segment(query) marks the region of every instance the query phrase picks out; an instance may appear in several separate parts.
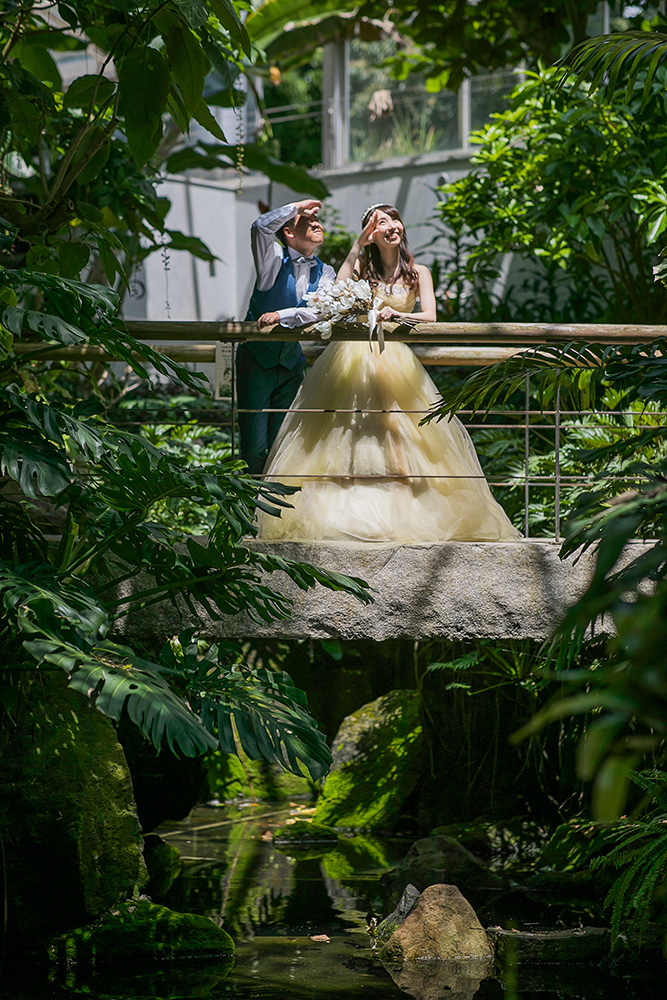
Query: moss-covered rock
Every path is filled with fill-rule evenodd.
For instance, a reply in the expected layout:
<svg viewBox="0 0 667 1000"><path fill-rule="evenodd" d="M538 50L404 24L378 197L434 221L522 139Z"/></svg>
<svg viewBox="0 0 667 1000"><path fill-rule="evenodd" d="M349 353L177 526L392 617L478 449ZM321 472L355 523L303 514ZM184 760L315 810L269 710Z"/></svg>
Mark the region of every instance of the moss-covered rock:
<svg viewBox="0 0 667 1000"><path fill-rule="evenodd" d="M422 894L412 885L408 883L394 911L381 921L378 925L375 932L375 938L378 943L386 943L398 928L415 908Z"/></svg>
<svg viewBox="0 0 667 1000"><path fill-rule="evenodd" d="M322 824L359 829L391 828L395 824L398 813L419 780L421 759L421 729L418 692L410 690L395 690L362 707L343 721L333 744L334 763L317 804L315 821Z"/></svg>
<svg viewBox="0 0 667 1000"><path fill-rule="evenodd" d="M240 756L216 751L208 755L209 781L210 796L222 802L227 802L240 799L266 802L313 801L317 793L315 784L307 774L299 776L263 761L250 760L244 753Z"/></svg>
<svg viewBox="0 0 667 1000"><path fill-rule="evenodd" d="M178 912L145 900L124 902L106 914L96 923L78 928L52 943L49 956L56 965L64 963L80 963L88 965L131 964L140 965L156 961L188 960L232 956L234 952L234 942L228 934L205 916Z"/></svg>
<svg viewBox="0 0 667 1000"><path fill-rule="evenodd" d="M303 820L298 820L293 823L280 827L275 831L273 839L275 844L294 844L301 843L305 846L320 843L336 844L339 836L336 830L332 827Z"/></svg>
<svg viewBox="0 0 667 1000"><path fill-rule="evenodd" d="M5 854L9 936L29 942L83 923L100 915L147 881L140 830L129 771L112 723L77 692L68 689L65 675L48 673L39 679L18 716L16 727L9 732L0 767L0 832Z"/></svg>
<svg viewBox="0 0 667 1000"><path fill-rule="evenodd" d="M149 876L149 880L146 891L152 900L159 902L163 900L175 880L182 870L181 852L172 844L155 834L150 834L145 837L144 846L144 856Z"/></svg>

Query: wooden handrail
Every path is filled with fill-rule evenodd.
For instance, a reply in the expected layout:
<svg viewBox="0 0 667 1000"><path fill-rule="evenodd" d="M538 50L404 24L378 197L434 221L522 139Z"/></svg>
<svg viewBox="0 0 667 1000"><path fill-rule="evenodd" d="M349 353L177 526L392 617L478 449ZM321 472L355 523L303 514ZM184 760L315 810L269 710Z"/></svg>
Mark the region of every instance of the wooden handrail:
<svg viewBox="0 0 667 1000"><path fill-rule="evenodd" d="M465 322L446 322L442 323L421 323L411 329L402 324L384 323L385 340L415 343L436 343L454 345L493 345L526 346L550 342L586 341L593 343L645 343L667 335L667 325L607 324L470 323ZM319 339L317 332L310 326L289 330L278 326L259 332L254 322L222 322L163 320L157 321L127 320L126 325L129 332L138 339L162 340L195 341L199 344L218 341L239 341L252 340L287 341ZM362 341L368 339L368 329L365 323L333 325L331 340Z"/></svg>
<svg viewBox="0 0 667 1000"><path fill-rule="evenodd" d="M508 358L526 348L498 347L446 347L415 344L414 353L424 365L461 366L476 366L489 365ZM54 361L58 360L67 361L108 362L118 359L100 347L89 345L54 346L42 345L38 342L25 343L19 342L14 345L14 350L17 355L33 354L41 360ZM200 364L215 363L215 343L176 345L153 344L147 345L161 352L175 362ZM303 344L304 354L309 361L315 360L322 352L327 344Z"/></svg>
<svg viewBox="0 0 667 1000"><path fill-rule="evenodd" d="M386 323L384 327L385 340L409 343L424 365L472 366L492 364L532 346L547 343L566 343L570 341L609 344L635 344L648 343L667 335L667 325L598 324L424 323L411 328L403 324ZM318 356L326 345L310 325L292 330L276 327L259 332L254 322L223 322L166 320L154 321L130 320L125 323L129 333L177 362L202 364L215 362L215 342L222 341L239 343L246 341L303 341L304 352L309 361ZM119 360L100 347L91 345L50 345L35 339L24 339L14 344L15 354L33 354L43 360L104 361ZM359 323L333 325L331 341L360 341L368 340L367 325Z"/></svg>

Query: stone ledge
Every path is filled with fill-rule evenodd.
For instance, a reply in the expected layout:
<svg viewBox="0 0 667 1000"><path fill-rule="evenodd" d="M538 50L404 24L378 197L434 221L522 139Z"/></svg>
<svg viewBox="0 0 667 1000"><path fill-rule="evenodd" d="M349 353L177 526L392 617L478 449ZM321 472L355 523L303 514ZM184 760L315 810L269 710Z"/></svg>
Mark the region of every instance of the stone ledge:
<svg viewBox="0 0 667 1000"><path fill-rule="evenodd" d="M245 614L231 616L222 622L212 621L203 608L196 618L186 613L180 621L169 602L153 607L126 624L126 634L138 637L167 637L192 624L208 637L277 637L292 639L337 637L342 640L439 637L454 640L485 638L546 639L569 607L584 590L593 572L594 555L590 550L578 558L559 559L559 543L535 540L500 543L448 542L396 546L384 543L273 542L252 539L247 547L306 562L367 580L375 591L375 603L365 607L347 594L331 592L321 587L304 592L282 574L268 575L265 583L294 599L292 616L275 623L255 623ZM627 547L620 562L628 562L649 544L636 542Z"/></svg>

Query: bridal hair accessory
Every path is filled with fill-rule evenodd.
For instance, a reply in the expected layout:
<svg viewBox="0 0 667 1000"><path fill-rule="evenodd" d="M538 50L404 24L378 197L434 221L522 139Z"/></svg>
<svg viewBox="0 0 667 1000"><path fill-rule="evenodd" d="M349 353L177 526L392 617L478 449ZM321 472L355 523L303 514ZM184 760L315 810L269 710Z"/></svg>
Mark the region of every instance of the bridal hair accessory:
<svg viewBox="0 0 667 1000"><path fill-rule="evenodd" d="M378 312L384 301L379 297L374 295L369 282L365 280L347 279L336 283L322 285L316 290L306 294L305 299L308 306L316 310L321 317L320 321L315 324L314 328L323 340L328 340L332 336L332 323L355 322L358 313L368 313L369 342L372 350L373 335L376 334L381 354L385 346L382 324L378 319Z"/></svg>
<svg viewBox="0 0 667 1000"><path fill-rule="evenodd" d="M377 203L370 206L366 209L362 215L361 222L363 228L373 212L378 209L384 206L389 203L383 202L381 203Z"/></svg>

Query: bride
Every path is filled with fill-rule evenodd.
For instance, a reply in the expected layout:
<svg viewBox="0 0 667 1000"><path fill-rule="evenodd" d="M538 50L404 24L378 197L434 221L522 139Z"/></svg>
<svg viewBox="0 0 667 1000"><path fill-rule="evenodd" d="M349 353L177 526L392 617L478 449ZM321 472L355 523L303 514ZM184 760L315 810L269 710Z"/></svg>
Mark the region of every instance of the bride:
<svg viewBox="0 0 667 1000"><path fill-rule="evenodd" d="M492 496L467 431L457 419L420 425L420 421L439 398L438 390L411 350L403 343L389 342L382 352L377 343L339 341L330 344L308 372L267 459L263 478L302 487L279 518L261 513L259 533L263 539L379 542L510 541L521 537ZM364 277L384 303L377 316L380 320L435 322L436 306L430 270L414 262L398 210L389 204L379 204L367 209L362 219L362 229L338 275L338 280Z"/></svg>

